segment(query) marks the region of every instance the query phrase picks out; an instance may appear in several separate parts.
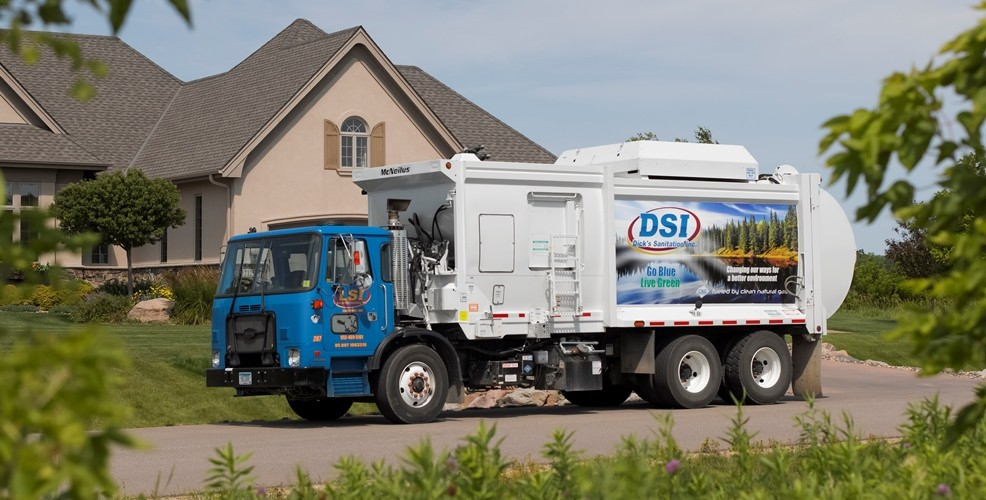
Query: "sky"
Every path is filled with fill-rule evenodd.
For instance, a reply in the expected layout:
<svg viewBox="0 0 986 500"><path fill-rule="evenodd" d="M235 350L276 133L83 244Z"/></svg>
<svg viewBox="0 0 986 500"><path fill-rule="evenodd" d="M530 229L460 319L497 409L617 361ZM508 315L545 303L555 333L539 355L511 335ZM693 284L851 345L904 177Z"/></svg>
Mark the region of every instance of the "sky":
<svg viewBox="0 0 986 500"><path fill-rule="evenodd" d="M927 65L945 42L980 19L972 0L824 0L813 1L713 0L361 0L353 2L297 0L190 0L192 23L188 26L164 0L137 0L118 37L175 76L188 81L227 71L297 19L304 18L329 33L361 24L393 63L418 66L556 155L568 149L621 142L639 132L653 131L660 139L692 138L697 126L709 128L719 143L744 145L760 163L761 174L790 163L802 172L820 172L826 185L831 177L818 153L822 124L831 117L876 104L882 79L894 72ZM895 224L886 212L873 224L853 224L858 248L881 255ZM110 34L108 22L82 2L67 2L74 24L64 31L91 34ZM846 198L844 183L828 187L852 219L863 201L862 192ZM936 170L926 165L912 177L921 197L933 195Z"/></svg>

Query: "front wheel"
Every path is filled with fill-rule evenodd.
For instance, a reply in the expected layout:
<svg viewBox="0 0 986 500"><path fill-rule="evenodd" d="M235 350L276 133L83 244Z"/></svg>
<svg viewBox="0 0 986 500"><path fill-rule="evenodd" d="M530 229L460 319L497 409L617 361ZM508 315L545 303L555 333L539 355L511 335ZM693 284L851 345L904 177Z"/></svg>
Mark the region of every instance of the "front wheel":
<svg viewBox="0 0 986 500"><path fill-rule="evenodd" d="M339 399L333 398L321 398L310 400L296 400L288 398L287 402L296 415L303 419L313 421L331 421L339 419L346 414L353 404L352 400Z"/></svg>
<svg viewBox="0 0 986 500"><path fill-rule="evenodd" d="M687 408L695 408L707 406L717 394L721 378L721 365L716 348L707 339L694 335L686 335L673 340L661 349L657 355L653 385L655 396L660 400L674 407Z"/></svg>
<svg viewBox="0 0 986 500"><path fill-rule="evenodd" d="M449 381L446 367L440 356L426 345L415 344L399 348L388 357L380 371L375 398L380 412L389 420L395 423L426 423L435 419L442 410L447 397Z"/></svg>
<svg viewBox="0 0 986 500"><path fill-rule="evenodd" d="M725 399L728 403L734 396L737 401L755 404L772 404L779 400L787 391L791 384L793 368L791 357L786 343L781 336L769 331L759 331L741 338L731 347L725 359L723 383L732 397Z"/></svg>

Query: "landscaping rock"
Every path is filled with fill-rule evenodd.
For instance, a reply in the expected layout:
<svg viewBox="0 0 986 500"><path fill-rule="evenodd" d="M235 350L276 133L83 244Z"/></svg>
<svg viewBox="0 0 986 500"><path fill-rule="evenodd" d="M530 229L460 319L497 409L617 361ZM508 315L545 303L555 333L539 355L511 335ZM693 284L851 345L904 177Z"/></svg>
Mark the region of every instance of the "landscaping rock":
<svg viewBox="0 0 986 500"><path fill-rule="evenodd" d="M128 312L128 318L136 320L143 323L154 322L166 322L170 320L171 316L171 312L174 306L174 301L164 298L154 298L156 299L145 300L138 303Z"/></svg>
<svg viewBox="0 0 986 500"><path fill-rule="evenodd" d="M547 391L525 388L527 389L518 389L501 398L499 402L499 406L504 407L543 406L544 406L548 398Z"/></svg>

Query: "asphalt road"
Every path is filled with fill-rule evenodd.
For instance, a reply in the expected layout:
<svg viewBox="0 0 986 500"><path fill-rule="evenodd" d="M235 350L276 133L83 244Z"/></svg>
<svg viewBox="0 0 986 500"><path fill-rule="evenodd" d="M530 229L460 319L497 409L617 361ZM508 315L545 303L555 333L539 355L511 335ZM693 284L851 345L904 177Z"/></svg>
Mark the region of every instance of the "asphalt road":
<svg viewBox="0 0 986 500"><path fill-rule="evenodd" d="M628 403L619 408L599 410L570 406L550 408L521 408L444 412L436 422L420 425L391 425L381 416L349 417L325 425L296 420L136 429L130 432L146 444L143 450L115 450L111 468L125 495L151 494L170 495L202 490L210 459L216 448L232 442L236 454L253 453L248 463L256 466L253 473L259 485L291 484L298 464L317 482L335 478L334 464L343 456L359 456L368 463L382 459L396 465L407 447L429 438L437 450L454 448L483 421L496 425L497 436L503 439L500 449L507 458L541 460L541 450L555 429L573 430L575 448L583 450L585 457L611 453L626 434L650 438L658 427L655 415L670 411L653 409L642 403ZM823 364L823 397L815 401L816 408L829 412L840 423L843 411L852 417L858 436L896 436L908 404L937 394L943 403L959 406L971 400L977 380L946 375L923 379L909 371L825 360ZM704 441L724 439L736 407L716 405L701 409L671 411L675 422L673 434L684 449L697 450ZM744 408L749 419L748 430L756 432L756 441L796 442L799 434L793 418L809 409L807 403L789 396L776 405Z"/></svg>

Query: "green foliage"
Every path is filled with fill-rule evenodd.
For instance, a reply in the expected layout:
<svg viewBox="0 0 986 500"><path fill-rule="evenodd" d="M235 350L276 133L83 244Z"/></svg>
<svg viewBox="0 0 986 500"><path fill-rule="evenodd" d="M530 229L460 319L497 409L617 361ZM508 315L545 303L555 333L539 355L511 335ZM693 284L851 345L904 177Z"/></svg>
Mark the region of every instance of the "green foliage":
<svg viewBox="0 0 986 500"><path fill-rule="evenodd" d="M835 149L825 162L833 168L834 180L846 179L848 192L852 192L862 181L869 200L856 214L859 219L874 220L883 208L890 208L898 219L912 221L914 227L926 231L930 244L949 248L948 271L944 276L912 280L905 285L913 292L952 302L950 309L915 315L913 319L899 324L894 335L911 339L923 359L922 367L927 374L967 364L973 356L986 351L986 246L986 178L974 162L962 161L966 154L983 155L982 126L986 118L986 18L941 47L940 57L923 67L895 73L886 78L876 106L833 118L823 125L827 133L820 143L820 153ZM897 161L910 173L926 158L938 169L940 190L949 193L920 204L914 204L915 187L906 179L885 182L887 167ZM967 408L978 412L970 421L986 418L986 390L982 390L978 401ZM949 96L949 108L943 106L945 96ZM940 124L955 124L959 126L944 128ZM978 10L986 10L984 1Z"/></svg>
<svg viewBox="0 0 986 500"><path fill-rule="evenodd" d="M46 311L59 303L59 297L57 292L52 287L45 285L37 285L34 289L31 295L31 303L40 309Z"/></svg>
<svg viewBox="0 0 986 500"><path fill-rule="evenodd" d="M8 305L0 306L0 311L7 312L19 313L30 312L37 312L39 309L37 305L31 304L19 304L12 304Z"/></svg>
<svg viewBox="0 0 986 500"><path fill-rule="evenodd" d="M78 76L70 92L72 96L83 102L92 99L96 92L95 87L85 77L102 78L108 74L108 68L103 62L85 57L78 45L69 36L33 31L24 31L37 23L45 27L70 25L71 20L63 9L63 2L59 0L47 0L42 2L31 0L1 0L0 5L0 19L10 18L9 30L0 30L0 45L7 45L12 52L19 55L27 64L36 64L41 56L41 48L46 46L57 58L69 60L72 69ZM131 7L132 0L85 0L80 3L87 4L105 15L114 35L122 28ZM166 0L187 23L191 23L188 0ZM83 69L88 70L88 74L82 73Z"/></svg>
<svg viewBox="0 0 986 500"><path fill-rule="evenodd" d="M161 241L168 228L177 228L185 222L185 211L179 206L180 196L178 189L172 182L164 179L149 179L140 169L130 169L125 171L114 171L91 180L70 184L57 193L50 208L51 214L59 219L62 229L69 234L91 232L100 234L103 243L120 246L126 251L128 274L128 295L132 295L132 249Z"/></svg>
<svg viewBox="0 0 986 500"><path fill-rule="evenodd" d="M206 480L208 492L226 499L253 498L253 493L251 487L254 481L250 474L255 466L244 466L252 453L235 455L231 442L226 444L225 448L215 448L216 456L208 460L213 466L209 468Z"/></svg>
<svg viewBox="0 0 986 500"><path fill-rule="evenodd" d="M842 308L849 310L874 306L887 308L898 306L907 298L912 297L909 292L901 288L900 283L906 278L895 263L884 256L867 253L858 249L851 287Z"/></svg>
<svg viewBox="0 0 986 500"><path fill-rule="evenodd" d="M311 486L307 475L298 471L299 486L291 491L291 498L344 498L349 499L465 497L469 498L511 498L546 500L574 498L636 499L641 498L923 498L953 495L959 498L979 498L986 494L986 421L977 421L968 433L946 448L950 409L931 399L910 407L901 442L860 439L850 418L843 416L837 424L828 413L817 410L811 401L807 412L795 419L801 436L798 447L763 446L747 428L748 419L739 407L724 440L729 450L684 454L673 437L670 416L661 417L654 440L626 435L611 457L584 460L572 447L573 434L558 430L544 448L545 466L519 467L504 460L493 438L495 429L483 425L452 452L437 452L427 440L407 450L400 469L379 462L368 466L353 458L344 458L336 466L340 477L321 491Z"/></svg>
<svg viewBox="0 0 986 500"><path fill-rule="evenodd" d="M130 297L113 295L96 291L77 304L71 314L72 320L79 323L114 323L127 321L127 314L134 305Z"/></svg>
<svg viewBox="0 0 986 500"><path fill-rule="evenodd" d="M218 271L210 268L186 268L176 273L166 274L163 278L172 292L175 303L172 319L179 324L201 324L208 323L211 319L211 311L212 303L218 284Z"/></svg>
<svg viewBox="0 0 986 500"><path fill-rule="evenodd" d="M698 125L694 133L694 138L697 143L708 144L719 144L713 137L711 131L707 128ZM656 141L660 140L656 134L650 130L646 132L639 132L626 139L625 142L629 142L645 140L650 141ZM673 142L689 142L687 139L675 138Z"/></svg>
<svg viewBox="0 0 986 500"><path fill-rule="evenodd" d="M112 371L127 364L113 340L93 331L56 336L21 334L11 348L0 351L0 422L0 498L93 497L98 493L111 494L117 489L108 469L110 448L114 445L131 446L132 442L122 431L120 424L127 416L126 409L113 401L112 397L122 382ZM100 430L87 431L89 422L99 422Z"/></svg>

